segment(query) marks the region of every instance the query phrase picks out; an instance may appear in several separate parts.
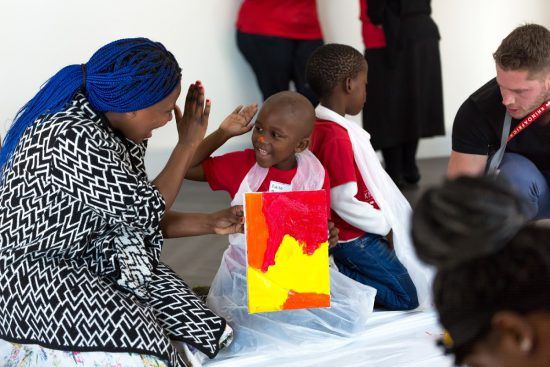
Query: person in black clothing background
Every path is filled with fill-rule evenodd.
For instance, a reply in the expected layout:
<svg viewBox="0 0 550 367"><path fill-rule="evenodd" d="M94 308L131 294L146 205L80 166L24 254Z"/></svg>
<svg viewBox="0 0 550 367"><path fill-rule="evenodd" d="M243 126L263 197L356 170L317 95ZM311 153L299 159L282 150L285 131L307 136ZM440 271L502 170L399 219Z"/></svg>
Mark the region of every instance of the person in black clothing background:
<svg viewBox="0 0 550 367"><path fill-rule="evenodd" d="M417 183L421 178L416 163L416 154L419 138L444 135L442 83L439 47L440 36L437 26L430 16L431 12L430 0L361 0L361 18L363 25L363 36L366 49L365 54L369 67L367 91L368 96L363 115L363 127L370 133L373 147L382 151L387 172L399 187Z"/></svg>

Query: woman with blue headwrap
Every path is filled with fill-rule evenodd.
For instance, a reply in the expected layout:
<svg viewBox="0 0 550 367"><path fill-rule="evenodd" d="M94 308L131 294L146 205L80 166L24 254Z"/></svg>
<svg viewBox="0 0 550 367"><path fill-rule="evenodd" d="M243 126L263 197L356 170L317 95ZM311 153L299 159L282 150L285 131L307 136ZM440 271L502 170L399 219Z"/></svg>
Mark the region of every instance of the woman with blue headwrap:
<svg viewBox="0 0 550 367"><path fill-rule="evenodd" d="M230 233L241 230L241 209L233 208L211 214L189 214L173 212L170 208L175 199L196 148L205 134L210 108L200 81L189 87L183 114L175 104L181 89L181 70L173 55L160 44L143 38L117 40L99 49L86 64L67 66L54 75L18 113L5 139L0 158L0 339L17 344L39 344L45 351L120 352L151 356L158 362L176 366L186 365L170 341L183 342L186 350L198 350L213 359L229 336L225 320L212 313L167 266L159 262L163 238L210 233ZM147 140L154 130L172 120L172 111L176 112L179 139L165 168L152 183L148 181L143 161ZM249 121L256 111L252 104L227 118ZM46 361L37 359L35 364L46 365Z"/></svg>

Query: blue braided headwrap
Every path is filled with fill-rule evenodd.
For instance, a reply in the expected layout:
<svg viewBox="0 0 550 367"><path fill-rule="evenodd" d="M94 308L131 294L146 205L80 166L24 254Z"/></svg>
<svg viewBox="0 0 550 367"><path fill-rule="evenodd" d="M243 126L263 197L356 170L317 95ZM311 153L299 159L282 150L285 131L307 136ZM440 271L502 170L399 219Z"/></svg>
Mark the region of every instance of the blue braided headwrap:
<svg viewBox="0 0 550 367"><path fill-rule="evenodd" d="M149 107L162 100L172 92L181 79L181 70L173 55L160 43L144 38L134 38L117 40L100 48L85 65L70 65L63 68L44 84L36 95L19 110L4 140L0 155L0 170L9 162L24 131L42 115L58 112L70 102L78 91L83 91L93 108L99 112L126 112L135 111Z"/></svg>

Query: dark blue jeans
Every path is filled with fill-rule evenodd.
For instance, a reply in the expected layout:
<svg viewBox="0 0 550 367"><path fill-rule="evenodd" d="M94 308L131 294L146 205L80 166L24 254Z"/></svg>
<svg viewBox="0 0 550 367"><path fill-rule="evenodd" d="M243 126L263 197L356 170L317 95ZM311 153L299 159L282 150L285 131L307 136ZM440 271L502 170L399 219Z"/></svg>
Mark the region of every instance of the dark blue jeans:
<svg viewBox="0 0 550 367"><path fill-rule="evenodd" d="M377 290L375 302L379 305L389 310L409 310L418 307L418 301L416 289L405 267L401 264L393 250L389 248L387 240L382 236L368 233L351 242L340 243L330 250L338 269L341 273L361 283L371 286Z"/></svg>
<svg viewBox="0 0 550 367"><path fill-rule="evenodd" d="M506 180L519 196L523 198L525 212L528 219L537 219L550 218L550 190L549 186L550 172L540 170L527 158L519 154L513 153L505 153L499 167L500 171L498 178Z"/></svg>

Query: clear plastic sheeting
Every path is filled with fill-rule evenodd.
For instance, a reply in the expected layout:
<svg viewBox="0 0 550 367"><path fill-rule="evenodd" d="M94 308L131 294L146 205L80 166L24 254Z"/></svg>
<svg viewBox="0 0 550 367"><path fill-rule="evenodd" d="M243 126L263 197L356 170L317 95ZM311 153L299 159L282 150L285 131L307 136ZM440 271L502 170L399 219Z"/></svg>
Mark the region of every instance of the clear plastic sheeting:
<svg viewBox="0 0 550 367"><path fill-rule="evenodd" d="M332 337L337 339L347 337L365 330L368 318L371 314L376 291L372 288L358 283L334 270L330 269L331 285L331 308L293 310L265 313L249 314L247 309L246 276L244 248L231 245L224 254L222 263L211 288L207 301L209 307L225 319L234 330L234 339L231 345L220 352L217 359L234 354L242 355L276 351L281 354L290 348L304 348Z"/></svg>
<svg viewBox="0 0 550 367"><path fill-rule="evenodd" d="M435 312L414 312L384 311L372 313L363 332L347 338L335 337L328 337L321 341L314 337L309 341L298 344L288 343L282 351L279 347L275 349L263 348L258 349L257 353L250 353L223 351L215 359L206 361L203 366L222 367L234 366L245 367L314 367L332 367L336 366L347 367L449 367L453 366L452 358L444 355L441 349L435 343L442 333L437 321ZM271 330L266 329L264 334L269 335Z"/></svg>

